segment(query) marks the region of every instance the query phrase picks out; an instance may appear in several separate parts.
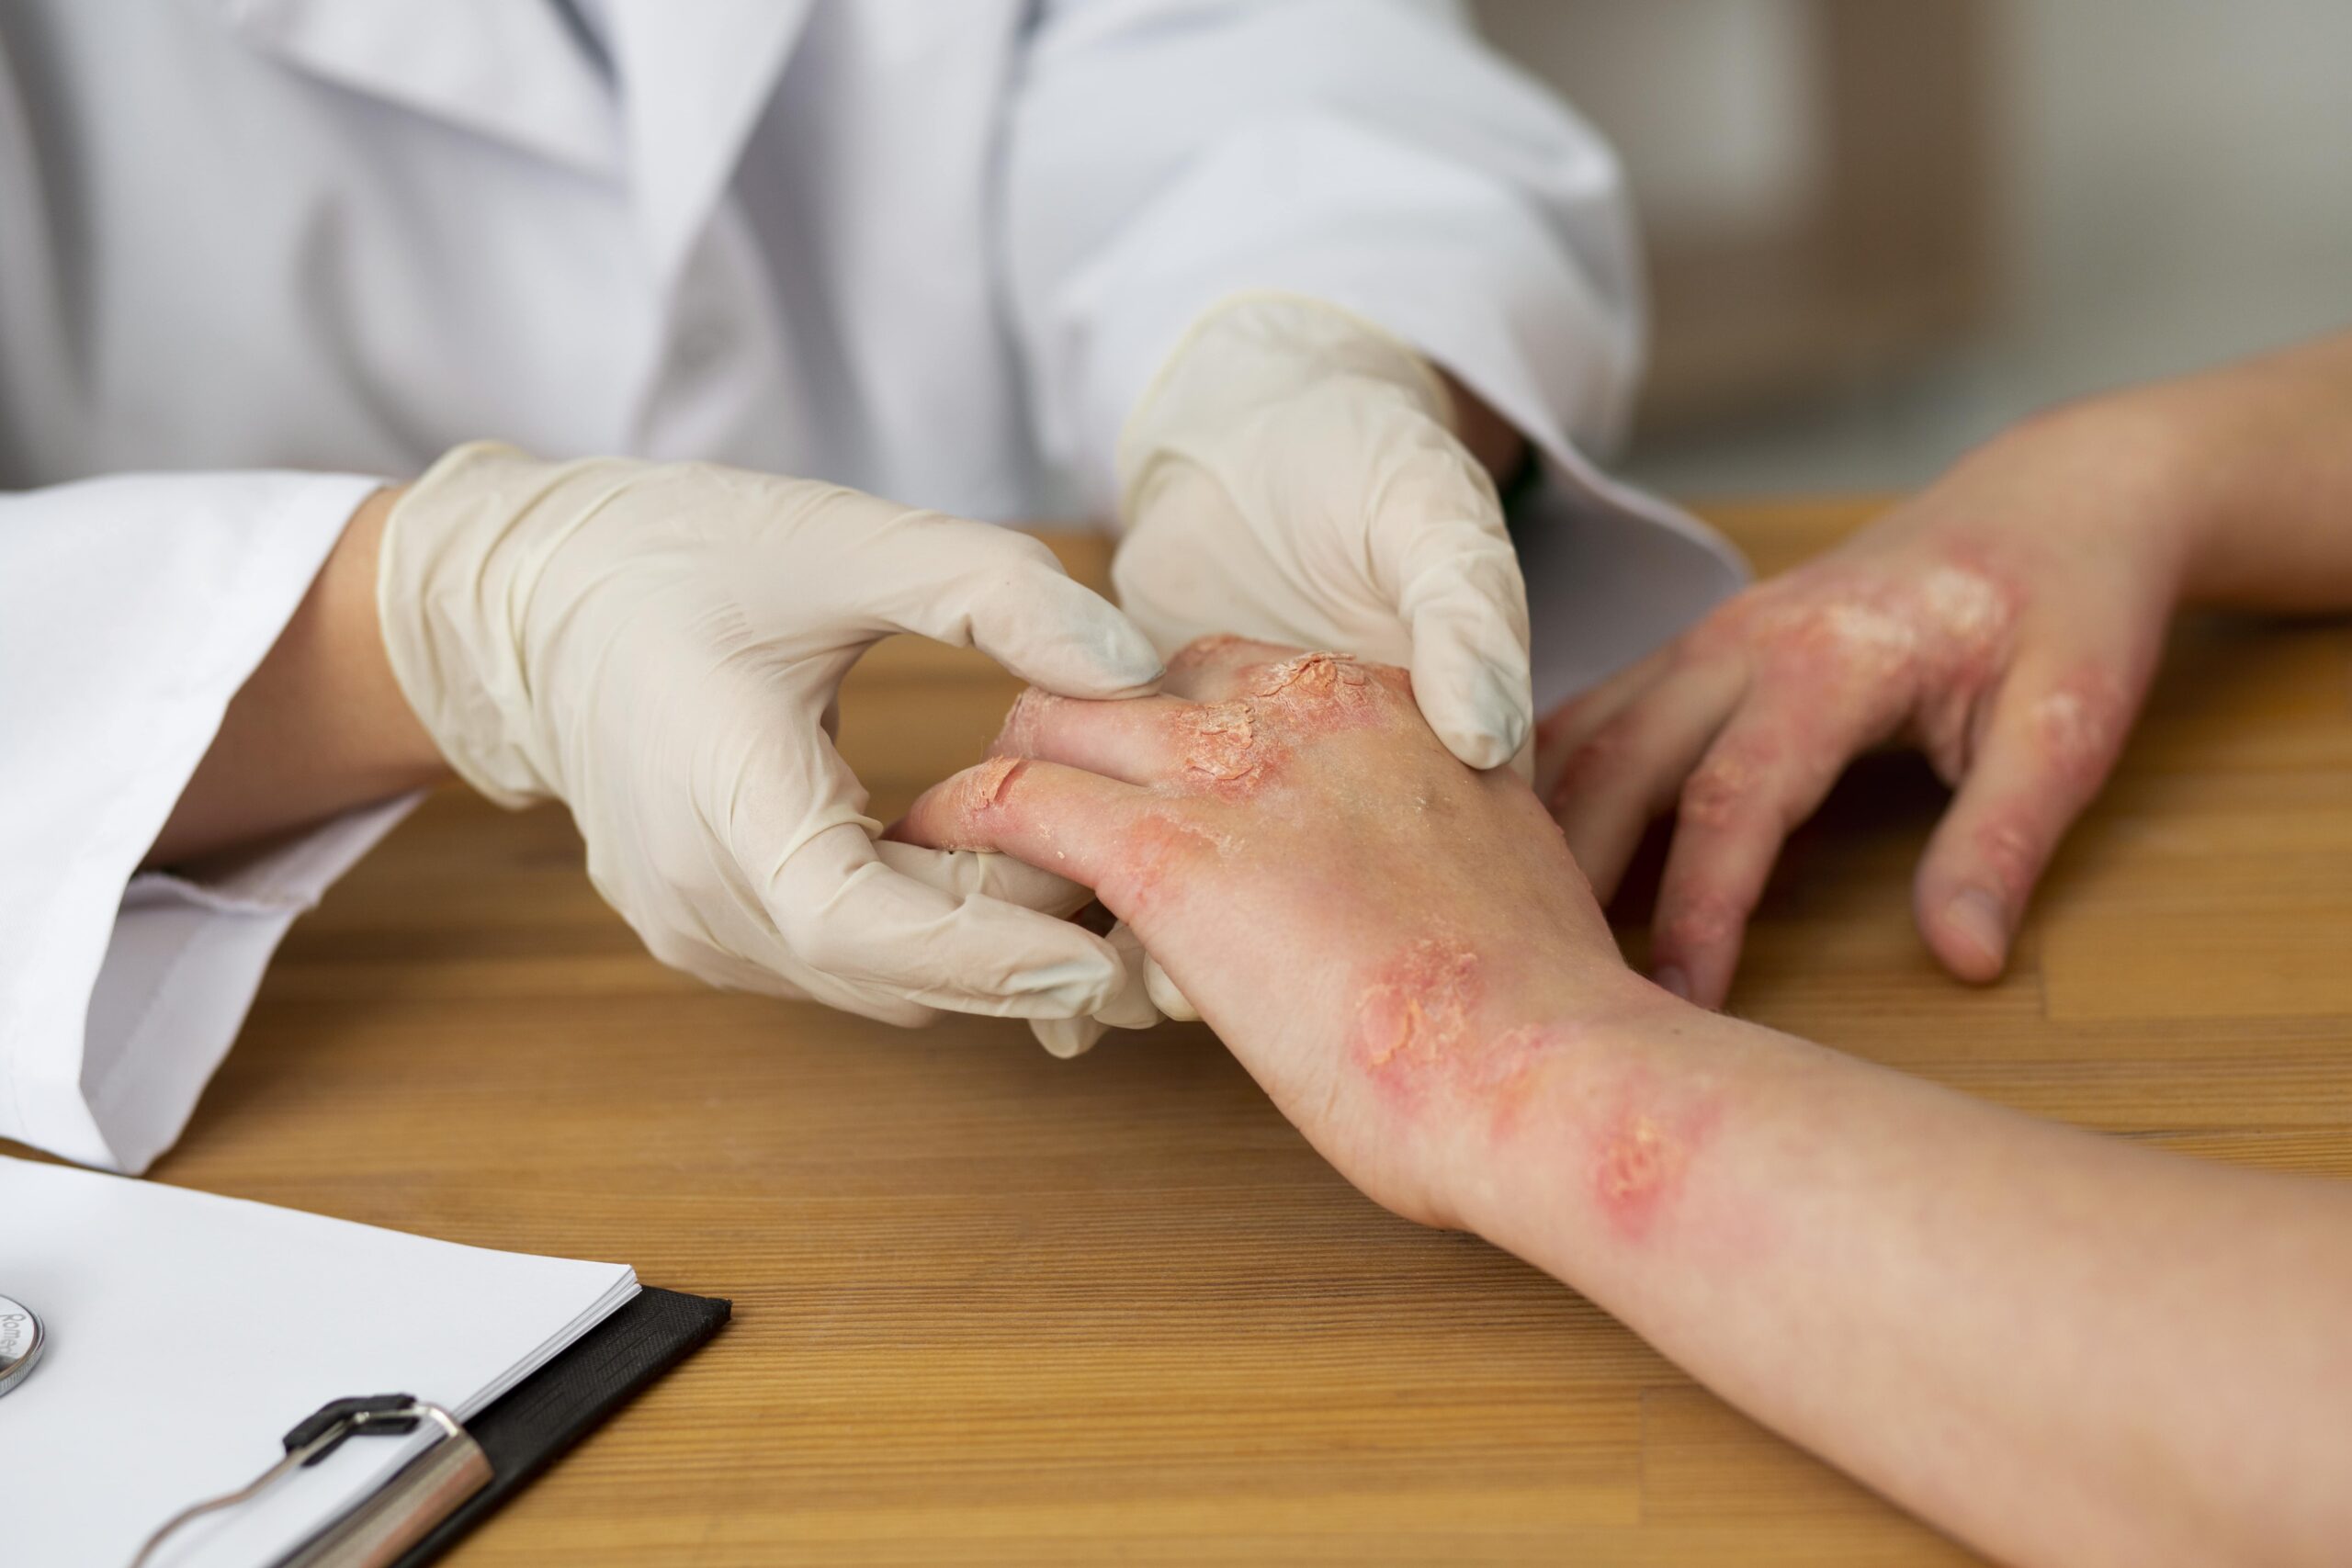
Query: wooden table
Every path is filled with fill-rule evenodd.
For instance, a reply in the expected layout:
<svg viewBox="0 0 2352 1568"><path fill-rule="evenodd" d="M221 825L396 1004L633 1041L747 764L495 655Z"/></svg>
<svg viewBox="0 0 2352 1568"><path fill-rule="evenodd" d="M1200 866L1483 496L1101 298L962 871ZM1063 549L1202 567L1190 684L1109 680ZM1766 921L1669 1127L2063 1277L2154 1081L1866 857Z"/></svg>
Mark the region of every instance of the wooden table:
<svg viewBox="0 0 2352 1568"><path fill-rule="evenodd" d="M236 1049L159 1179L491 1247L632 1261L647 1281L734 1299L734 1325L495 1518L455 1555L458 1564L829 1562L1938 1562L1968 1555L1734 1413L1579 1297L1475 1240L1414 1228L1360 1198L1315 1156L1201 1028L1119 1036L1074 1064L1048 1059L1015 1024L965 1020L909 1034L821 1010L714 993L660 969L589 890L568 819L554 810L511 818L452 794L431 803L295 930ZM2064 852L2004 984L1970 991L1932 970L1908 923L1907 876L1940 795L1917 765L1867 764L1793 847L1758 921L1735 1007L1759 1019L2029 1111L2214 1158L2352 1176L2352 630L2192 627L2112 788ZM844 746L887 815L981 749L1014 689L982 661L899 641L871 657L844 704ZM1857 505L1718 508L1715 515L1768 570L1817 548L1864 514ZM1101 547L1077 541L1067 558L1099 581Z"/></svg>

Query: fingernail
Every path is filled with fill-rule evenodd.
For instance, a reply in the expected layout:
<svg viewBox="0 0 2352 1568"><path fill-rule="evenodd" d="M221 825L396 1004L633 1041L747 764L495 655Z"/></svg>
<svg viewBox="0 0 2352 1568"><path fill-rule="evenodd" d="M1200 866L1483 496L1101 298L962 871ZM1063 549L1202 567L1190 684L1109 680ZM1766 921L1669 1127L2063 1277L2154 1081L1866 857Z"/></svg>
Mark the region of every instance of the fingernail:
<svg viewBox="0 0 2352 1568"><path fill-rule="evenodd" d="M1951 899L1944 910L1947 926L1965 942L1979 949L1990 965L1996 970L2005 960L2008 936L2006 910L2000 900L1984 889L1972 887L1964 889Z"/></svg>
<svg viewBox="0 0 2352 1568"><path fill-rule="evenodd" d="M1654 982L1680 999L1687 1001L1691 998L1690 983L1687 973L1679 965L1665 964L1654 971Z"/></svg>

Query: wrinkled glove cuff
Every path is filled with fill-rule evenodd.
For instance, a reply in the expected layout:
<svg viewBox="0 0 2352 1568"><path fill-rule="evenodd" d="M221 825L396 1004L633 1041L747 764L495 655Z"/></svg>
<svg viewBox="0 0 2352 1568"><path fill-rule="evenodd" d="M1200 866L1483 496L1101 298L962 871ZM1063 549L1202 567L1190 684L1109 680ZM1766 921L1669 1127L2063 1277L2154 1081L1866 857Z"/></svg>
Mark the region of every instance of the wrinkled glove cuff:
<svg viewBox="0 0 2352 1568"><path fill-rule="evenodd" d="M478 792L510 810L562 794L552 740L538 732L520 630L534 584L554 541L533 536L533 512L554 491L600 467L632 468L628 464L548 464L503 443L476 442L452 448L401 496L389 515L379 557L378 611L386 650L399 688L455 772Z"/></svg>
<svg viewBox="0 0 2352 1568"><path fill-rule="evenodd" d="M1399 397L1451 431L1457 424L1453 399L1441 376L1418 351L1380 326L1340 307L1307 296L1274 291L1249 291L1226 297L1196 319L1153 377L1123 427L1116 457L1121 519L1133 519L1137 497L1160 459L1185 455L1196 433L1223 429L1335 377L1391 386Z"/></svg>

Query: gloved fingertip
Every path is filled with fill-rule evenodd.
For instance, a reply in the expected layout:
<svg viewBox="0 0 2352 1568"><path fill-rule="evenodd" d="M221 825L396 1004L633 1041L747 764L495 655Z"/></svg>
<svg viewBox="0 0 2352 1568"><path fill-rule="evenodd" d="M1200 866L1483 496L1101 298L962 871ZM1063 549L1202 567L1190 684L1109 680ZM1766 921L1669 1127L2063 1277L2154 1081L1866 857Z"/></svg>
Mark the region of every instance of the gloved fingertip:
<svg viewBox="0 0 2352 1568"><path fill-rule="evenodd" d="M1489 664L1481 665L1478 712L1489 720L1485 728L1497 742L1496 755L1486 766L1499 766L1518 752L1528 741L1533 728L1532 703L1528 676L1523 665L1514 675Z"/></svg>
<svg viewBox="0 0 2352 1568"><path fill-rule="evenodd" d="M1063 1019L1032 1019L1029 1023L1034 1036L1048 1054L1058 1059L1069 1060L1083 1055L1093 1047L1106 1032L1105 1026L1090 1014Z"/></svg>
<svg viewBox="0 0 2352 1568"><path fill-rule="evenodd" d="M1060 695L1102 700L1145 694L1155 690L1164 672L1163 660L1143 631L1110 600L1069 577L1048 557L1032 564L1034 570L994 583L979 592L971 615L970 641L1005 668L1030 683Z"/></svg>
<svg viewBox="0 0 2352 1568"><path fill-rule="evenodd" d="M1091 1015L1109 1004L1124 987L1125 977L1122 965L1095 953L1023 970L1011 976L1009 993L1042 1005L1033 1011L1023 1009L1025 1015L1041 1020Z"/></svg>
<svg viewBox="0 0 2352 1568"><path fill-rule="evenodd" d="M1466 765L1482 772L1510 763L1525 746L1533 729L1532 708L1525 672L1508 673L1487 657L1448 658L1446 653L1466 653L1467 649L1435 649L1425 644L1416 649L1413 686L1424 717L1449 750Z"/></svg>
<svg viewBox="0 0 2352 1568"><path fill-rule="evenodd" d="M1525 748L1532 722L1522 709L1498 711L1490 705L1480 705L1469 725L1457 722L1431 723L1441 739L1456 758L1474 770L1486 771L1510 763Z"/></svg>
<svg viewBox="0 0 2352 1568"><path fill-rule="evenodd" d="M1200 1013L1166 973L1157 960L1147 957L1145 968L1146 994L1152 1004L1169 1020L1174 1021L1197 1021Z"/></svg>
<svg viewBox="0 0 2352 1568"><path fill-rule="evenodd" d="M1491 731L1476 731L1441 730L1440 738L1453 754L1468 767L1482 772L1500 765L1514 754L1514 750Z"/></svg>
<svg viewBox="0 0 2352 1568"><path fill-rule="evenodd" d="M1106 656L1106 665L1130 685L1142 689L1155 688L1167 673L1165 662L1148 638L1125 616L1121 615L1115 625L1115 644Z"/></svg>
<svg viewBox="0 0 2352 1568"><path fill-rule="evenodd" d="M1110 700L1147 695L1157 690L1166 672L1164 662L1148 639L1122 615L1114 612L1095 630L1095 635L1072 639L1071 650L1075 657L1066 665L1062 680L1035 682L1057 691L1057 694L1097 700Z"/></svg>

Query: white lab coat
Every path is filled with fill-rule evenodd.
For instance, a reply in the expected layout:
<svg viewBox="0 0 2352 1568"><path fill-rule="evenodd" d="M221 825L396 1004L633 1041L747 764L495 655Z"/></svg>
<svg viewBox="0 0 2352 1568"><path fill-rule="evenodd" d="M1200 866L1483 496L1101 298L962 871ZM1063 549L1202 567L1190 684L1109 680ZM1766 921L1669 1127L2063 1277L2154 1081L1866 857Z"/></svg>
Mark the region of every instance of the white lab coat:
<svg viewBox="0 0 2352 1568"><path fill-rule="evenodd" d="M398 818L402 803L362 812L198 881L134 873L239 686L271 645L352 509L381 476L412 476L454 442L502 436L550 457L596 452L704 457L835 479L900 500L1000 520L1107 513L1114 434L1156 364L1199 310L1237 287L1295 288L1343 303L1420 345L1535 438L1552 471L1550 511L1530 538L1545 697L1667 636L1736 581L1736 562L1702 529L1600 479L1583 457L1623 425L1639 359L1636 265L1617 166L1605 147L1549 96L1481 50L1450 6L1417 0L12 0L0 18L0 1133L89 1164L139 1171L177 1136L288 922Z"/></svg>

